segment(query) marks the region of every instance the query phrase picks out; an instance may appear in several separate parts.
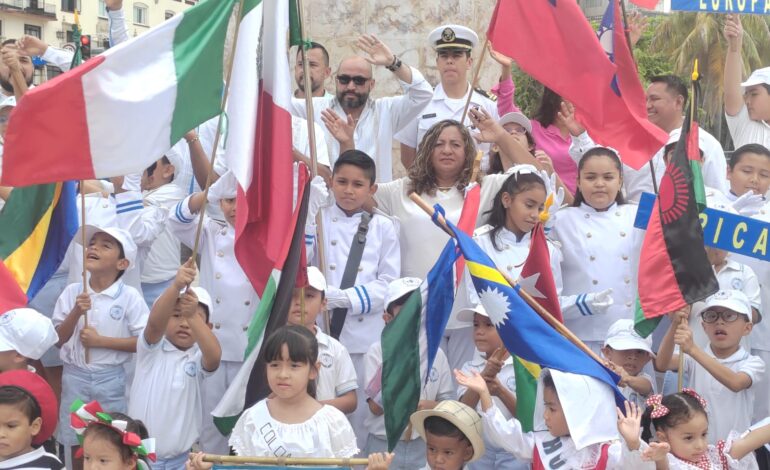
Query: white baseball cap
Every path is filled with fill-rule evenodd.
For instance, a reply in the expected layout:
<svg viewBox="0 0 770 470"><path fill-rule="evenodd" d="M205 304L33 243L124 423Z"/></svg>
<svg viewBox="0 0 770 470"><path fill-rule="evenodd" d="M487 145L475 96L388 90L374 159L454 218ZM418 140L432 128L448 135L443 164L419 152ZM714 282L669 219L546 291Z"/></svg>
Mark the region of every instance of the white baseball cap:
<svg viewBox="0 0 770 470"><path fill-rule="evenodd" d="M76 243L81 244L83 238L82 234L84 230L86 243L89 243L95 234L102 232L106 233L117 240L121 245L123 249L125 259L129 261L129 270L135 266L135 262L137 250L137 246L127 231L116 227L99 227L95 225L88 225L88 224L79 229L75 237Z"/></svg>
<svg viewBox="0 0 770 470"><path fill-rule="evenodd" d="M309 286L313 288L322 292L325 292L327 288L327 284L324 276L318 268L314 266L307 266L307 274Z"/></svg>
<svg viewBox="0 0 770 470"><path fill-rule="evenodd" d="M704 307L698 314L700 314L713 307L722 307L734 311L747 317L749 322L752 322L752 314L750 301L743 292L736 290L720 290L715 294L708 298Z"/></svg>
<svg viewBox="0 0 770 470"><path fill-rule="evenodd" d="M532 128L531 121L523 113L517 112L510 112L500 117L499 124L502 126L509 123L513 123L521 125L527 132L532 133Z"/></svg>
<svg viewBox="0 0 770 470"><path fill-rule="evenodd" d="M209 203L218 204L221 199L231 199L236 197L237 191L237 181L234 174L229 170L217 179L217 181L210 186L207 198Z"/></svg>
<svg viewBox="0 0 770 470"><path fill-rule="evenodd" d="M428 40L434 50L451 49L471 50L477 46L479 41L478 35L474 31L467 27L453 24L438 26L428 35Z"/></svg>
<svg viewBox="0 0 770 470"><path fill-rule="evenodd" d="M753 71L747 80L740 85L743 87L748 87L756 85L765 84L770 85L770 67L765 67Z"/></svg>
<svg viewBox="0 0 770 470"><path fill-rule="evenodd" d="M479 303L476 306L459 310L456 317L458 321L467 322L472 322L476 313L488 318L489 316L484 307L483 304Z"/></svg>
<svg viewBox="0 0 770 470"><path fill-rule="evenodd" d="M38 360L52 347L56 344L59 339L51 319L30 308L19 308L8 311L0 316L0 351L6 351L15 350L21 355L29 359Z"/></svg>
<svg viewBox="0 0 770 470"><path fill-rule="evenodd" d="M413 277L405 277L391 281L388 287L386 297L386 310L391 303L399 299L405 295L419 288L422 281L421 279Z"/></svg>
<svg viewBox="0 0 770 470"><path fill-rule="evenodd" d="M634 329L634 321L630 319L621 319L613 323L608 330L604 346L608 346L615 350L621 351L634 349L643 350L654 355L652 348L652 337L642 338Z"/></svg>

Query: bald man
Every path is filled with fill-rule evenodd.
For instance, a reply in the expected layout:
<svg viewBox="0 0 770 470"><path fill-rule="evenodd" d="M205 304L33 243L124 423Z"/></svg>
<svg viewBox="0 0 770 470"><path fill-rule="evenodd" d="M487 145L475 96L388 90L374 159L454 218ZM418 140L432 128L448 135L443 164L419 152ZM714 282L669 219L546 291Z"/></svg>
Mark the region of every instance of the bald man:
<svg viewBox="0 0 770 470"><path fill-rule="evenodd" d="M335 77L336 93L334 97L314 97L313 104L315 121L324 126L332 167L341 151L351 147L349 142L340 142L340 135L352 130L352 146L370 155L375 161L377 169L377 182L386 182L392 180L392 157L393 135L415 119L432 98L433 92L432 88L419 71L405 64L379 39L370 35L363 35L358 40L358 46L366 56L352 56L341 60ZM392 72L399 81L404 95L371 99L370 95L375 85L372 66L383 66ZM291 112L297 116L306 118L305 100L293 99Z"/></svg>

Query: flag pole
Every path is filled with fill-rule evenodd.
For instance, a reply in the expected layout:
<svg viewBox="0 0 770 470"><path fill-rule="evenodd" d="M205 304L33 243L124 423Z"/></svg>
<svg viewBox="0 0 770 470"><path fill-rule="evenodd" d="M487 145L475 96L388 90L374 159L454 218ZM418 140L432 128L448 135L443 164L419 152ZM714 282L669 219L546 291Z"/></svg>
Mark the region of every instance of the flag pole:
<svg viewBox="0 0 770 470"><path fill-rule="evenodd" d="M533 298L523 288L519 287L519 293L529 306L539 314L545 321L577 347L600 364L606 363L581 340L563 324L555 318ZM408 196L413 201L429 215L433 217L435 209L432 207L416 193L412 193ZM449 228L443 216L439 214L437 218L439 224L450 236L454 237L453 231ZM510 286L514 287L517 283L506 273L498 270L498 271Z"/></svg>
<svg viewBox="0 0 770 470"><path fill-rule="evenodd" d="M628 24L625 4L625 0L619 0L620 5L622 14L623 22L624 23L623 28L630 54L635 66L637 66L633 49L630 38L629 30L627 26ZM652 158L648 162L649 167L651 176L653 189L655 194L658 195L658 187L655 169Z"/></svg>
<svg viewBox="0 0 770 470"><path fill-rule="evenodd" d="M270 457L240 456L204 454L202 459L204 462L221 463L246 464L259 464L285 466L299 465L352 467L358 465L364 466L368 464L368 458L308 458L286 457Z"/></svg>
<svg viewBox="0 0 770 470"><path fill-rule="evenodd" d="M461 125L463 124L469 108L473 92L476 87L477 87L480 70L486 51L489 45L489 40L486 38L476 65L467 99L464 108L463 112L459 121Z"/></svg>
<svg viewBox="0 0 770 470"><path fill-rule="evenodd" d="M205 186L203 189L203 198L202 205L200 209L199 217L191 258L196 259L198 254L205 212L208 204L208 195L210 187L213 182L214 165L217 155L216 151L218 147L222 132L221 131L222 124L225 113L225 109L229 93L235 54L243 12L244 4L244 0L239 0L238 7L238 20L235 25L233 40L229 56L227 60L225 81L219 116L217 122L217 130L212 147L210 165Z"/></svg>
<svg viewBox="0 0 770 470"><path fill-rule="evenodd" d="M88 280L86 267L87 245L85 225L86 217L86 208L85 193L84 180L80 180L81 213L81 234L82 256L82 277L83 293L88 293ZM86 365L90 363L90 348L84 346L84 357ZM83 313L84 327L88 328L88 313L87 311Z"/></svg>
<svg viewBox="0 0 770 470"><path fill-rule="evenodd" d="M318 175L318 168L315 131L315 118L313 106L312 85L309 72L309 64L306 53L309 45L309 40L307 40L304 16L302 6L302 0L296 0L297 15L298 19L301 42L299 48L303 69L304 84L303 84L306 109L309 146L310 151L311 171L311 179ZM325 250L324 240L323 223L321 211L316 214L316 244L318 256L318 268L322 273L326 273ZM330 317L328 309L324 309L323 314L324 327L326 332L330 334ZM304 320L304 307L301 313Z"/></svg>

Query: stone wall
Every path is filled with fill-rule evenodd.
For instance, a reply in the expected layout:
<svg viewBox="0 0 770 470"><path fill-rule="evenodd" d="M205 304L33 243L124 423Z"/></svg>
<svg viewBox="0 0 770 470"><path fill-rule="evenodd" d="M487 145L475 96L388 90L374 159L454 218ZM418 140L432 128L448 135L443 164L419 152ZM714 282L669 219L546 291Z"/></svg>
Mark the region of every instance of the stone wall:
<svg viewBox="0 0 770 470"><path fill-rule="evenodd" d="M444 24L461 24L474 29L480 36L480 46L473 53L474 61L478 58L495 4L495 0L451 0L443 2L412 0L320 0L310 1L304 0L303 5L306 26L309 38L325 45L329 51L333 73L342 58L355 53L356 38L363 33L375 35L384 42L406 63L419 69L434 87L439 79L435 64L435 53L427 42L427 36L433 29ZM376 83L372 97L387 96L400 93L400 87L389 71L379 66L374 72ZM498 80L500 66L487 55L483 60L479 84L487 90ZM398 148L394 145L394 176L403 174L403 169L398 161ZM330 80L325 84L328 90L334 93L334 82Z"/></svg>

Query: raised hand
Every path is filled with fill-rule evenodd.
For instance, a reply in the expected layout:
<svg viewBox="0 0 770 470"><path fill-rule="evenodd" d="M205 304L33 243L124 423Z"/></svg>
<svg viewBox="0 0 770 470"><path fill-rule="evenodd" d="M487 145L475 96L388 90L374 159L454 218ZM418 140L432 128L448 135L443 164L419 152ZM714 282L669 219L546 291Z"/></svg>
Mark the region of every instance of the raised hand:
<svg viewBox="0 0 770 470"><path fill-rule="evenodd" d="M640 428L642 412L636 404L625 400L624 404L625 408L625 416L620 408L616 408L618 419L617 425L618 431L625 441L629 449L636 450L640 448Z"/></svg>
<svg viewBox="0 0 770 470"><path fill-rule="evenodd" d="M728 45L730 51L735 52L741 51L743 33L743 29L739 15L728 14L725 18L724 33L724 37L726 38Z"/></svg>
<svg viewBox="0 0 770 470"><path fill-rule="evenodd" d="M572 136L577 136L585 132L585 129L576 118L574 105L567 101L562 101L560 110L557 114L556 119L556 123L558 127L564 126Z"/></svg>
<svg viewBox="0 0 770 470"><path fill-rule="evenodd" d="M361 35L357 41L357 46L369 56L364 58L372 65L389 66L394 62L395 56L391 51L388 46L373 35Z"/></svg>
<svg viewBox="0 0 770 470"><path fill-rule="evenodd" d="M490 46L489 51L490 57L502 66L510 70L514 60L494 50Z"/></svg>
<svg viewBox="0 0 770 470"><path fill-rule="evenodd" d="M472 371L470 376L464 374L462 371L455 369L454 373L457 383L477 393L477 394L488 393L488 387L486 381L482 375L475 371Z"/></svg>
<svg viewBox="0 0 770 470"><path fill-rule="evenodd" d="M650 442L648 446L642 453L642 461L651 461L658 462L667 460L667 455L670 451L670 445L665 442Z"/></svg>
<svg viewBox="0 0 770 470"><path fill-rule="evenodd" d="M629 30L629 37L631 44L631 46L635 46L641 38L642 35L647 26L648 22L647 18L639 12L635 11L628 15L628 22L627 26Z"/></svg>
<svg viewBox="0 0 770 470"><path fill-rule="evenodd" d="M356 125L354 120L349 113L346 117L347 119L343 120L335 111L328 107L321 112L321 119L329 131L336 140L342 144L348 143L352 146L354 142L354 134Z"/></svg>
<svg viewBox="0 0 770 470"><path fill-rule="evenodd" d="M194 281L197 271L194 259L190 257L184 264L180 266L178 270L174 280L174 287L180 290L185 287L190 285Z"/></svg>
<svg viewBox="0 0 770 470"><path fill-rule="evenodd" d="M469 108L468 115L471 121L478 131L473 136L478 142L487 143L495 143L499 141L503 138L507 138L509 135L505 129L482 108Z"/></svg>
<svg viewBox="0 0 770 470"><path fill-rule="evenodd" d="M24 35L16 42L20 52L30 56L40 56L44 54L48 47L48 44L35 36L28 35Z"/></svg>

